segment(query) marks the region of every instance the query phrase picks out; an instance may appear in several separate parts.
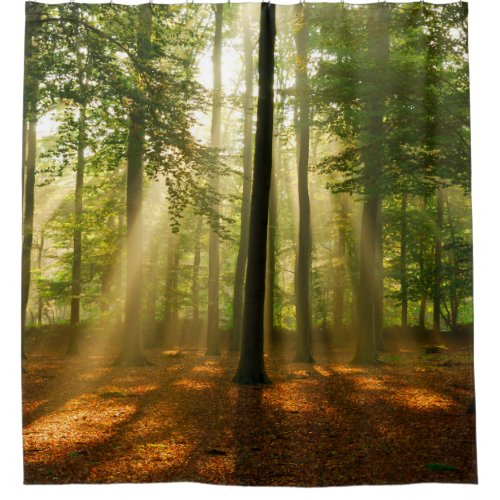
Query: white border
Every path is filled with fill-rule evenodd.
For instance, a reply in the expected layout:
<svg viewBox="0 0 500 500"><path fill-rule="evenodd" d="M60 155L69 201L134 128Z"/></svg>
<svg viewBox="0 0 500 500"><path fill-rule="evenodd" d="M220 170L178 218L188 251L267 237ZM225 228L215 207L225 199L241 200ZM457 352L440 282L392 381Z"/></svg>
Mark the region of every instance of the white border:
<svg viewBox="0 0 500 500"><path fill-rule="evenodd" d="M421 484L406 486L351 487L317 489L224 487L188 484L47 486L22 486L21 419L21 393L18 331L20 310L21 196L20 170L24 7L24 0L8 0L2 4L0 16L1 86L1 115L0 196L3 239L0 245L1 307L0 330L4 343L0 379L3 389L1 395L1 489L6 498L69 499L107 498L110 494L123 500L143 495L153 498L216 495L222 499L240 497L253 499L255 495L293 499L313 496L319 498L369 498L373 500L437 498L478 499L500 498L499 474L500 420L498 400L500 337L498 312L500 308L498 287L500 283L499 262L500 251L499 224L500 153L499 54L500 1L496 0L472 0L469 4L469 21L471 72L473 190L476 356L478 421L479 486ZM130 4L139 2L122 0L114 3ZM298 2L283 0L275 3L289 4ZM106 3L101 1L89 0L89 3ZM169 2L154 0L156 4ZM349 3L377 3L353 1ZM439 0L434 3L449 3Z"/></svg>

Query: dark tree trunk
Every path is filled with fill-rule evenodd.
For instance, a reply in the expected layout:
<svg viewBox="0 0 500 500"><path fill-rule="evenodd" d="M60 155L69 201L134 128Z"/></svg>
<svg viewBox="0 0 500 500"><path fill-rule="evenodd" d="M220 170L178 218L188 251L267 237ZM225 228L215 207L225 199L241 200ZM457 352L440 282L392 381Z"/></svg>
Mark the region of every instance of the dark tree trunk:
<svg viewBox="0 0 500 500"><path fill-rule="evenodd" d="M85 135L86 133L86 109L85 104L81 104L79 110L78 135L77 158L74 209L73 253L72 270L71 301L70 330L68 347L66 353L67 356L79 355L78 338L80 319L81 270L82 252L82 223L83 201L84 174L85 164L84 153L86 145Z"/></svg>
<svg viewBox="0 0 500 500"><path fill-rule="evenodd" d="M233 380L241 384L269 383L265 370L263 346L264 336L264 318L265 276L268 215L272 165L272 153L274 98L273 86L274 70L274 51L276 31L275 22L275 5L270 3L262 3L259 42L259 92L254 160L253 183L251 201L247 277L245 285L245 299L242 343L238 369Z"/></svg>
<svg viewBox="0 0 500 500"><path fill-rule="evenodd" d="M387 6L383 5L371 9L367 27L370 44L368 50L368 58L377 69L369 74L365 83L366 92L365 99L365 110L367 117L367 131L370 143L365 146L362 157L365 165L365 185L366 197L363 207L360 248L360 273L358 293L358 339L353 362L360 364L370 364L377 363L377 330L380 326L380 319L377 319L375 312L377 296L377 282L376 269L381 266L377 263L377 249L380 238L380 211L381 196L379 184L383 169L383 155L381 149L384 135L383 124L385 97L379 79L387 62L389 50L389 34L388 30L389 10Z"/></svg>
<svg viewBox="0 0 500 500"><path fill-rule="evenodd" d="M127 225L126 246L127 250L126 263L127 268L125 308L125 319L122 350L115 364L129 366L143 366L149 364L143 355L142 346L142 327L141 316L143 277L142 213L143 169L143 162L145 135L145 112L143 99L134 96L129 115L129 130L127 160ZM147 3L137 6L139 13L138 25L137 56L138 61L145 63L150 56L152 23L152 9Z"/></svg>
<svg viewBox="0 0 500 500"><path fill-rule="evenodd" d="M456 242L455 233L455 226L449 204L447 193L445 191L444 196L444 204L446 207L448 223L450 234L451 245L448 253L449 255L449 263L452 270L452 277L449 288L450 300L450 309L451 331L455 332L458 325L458 314L460 302L456 287L455 278L459 276L460 271L457 266L455 247Z"/></svg>
<svg viewBox="0 0 500 500"><path fill-rule="evenodd" d="M308 29L305 5L297 4L296 9L296 17L295 40L297 53L296 76L296 89L298 104L298 160L297 164L298 176L299 228L295 284L296 316L297 324L295 361L300 362L313 363L311 352L312 318L311 303L311 261L312 243L310 213L310 203L308 189L309 141L309 94L307 69L308 53Z"/></svg>
<svg viewBox="0 0 500 500"><path fill-rule="evenodd" d="M264 334L266 340L266 337L272 346L275 342L274 300L275 296L276 270L277 221L278 217L278 210L277 206L278 200L278 184L277 173L280 167L279 150L279 139L275 136L273 140L273 157L274 163L272 167L269 200L268 231L265 284L264 321Z"/></svg>
<svg viewBox="0 0 500 500"><path fill-rule="evenodd" d="M217 228L211 228L209 236L209 260L208 293L208 309L207 350L206 355L220 355L219 338L219 290L220 268L220 248L218 232ZM221 59L222 47L222 28L223 4L217 4L215 7L215 29L213 53L213 98L212 109L211 142L213 148L221 148L221 115L222 93ZM212 187L216 193L219 191L219 177L216 173L212 180ZM215 215L218 220L219 212L219 206L216 202L212 208Z"/></svg>
<svg viewBox="0 0 500 500"><path fill-rule="evenodd" d="M434 341L440 332L440 320L441 298L442 266L442 239L443 217L443 208L444 198L443 189L439 188L437 192L437 204L436 227L434 246L434 280L433 303L433 329Z"/></svg>
<svg viewBox="0 0 500 500"><path fill-rule="evenodd" d="M231 346L231 351L240 351L243 319L244 287L245 275L248 253L248 242L252 167L252 139L253 117L253 50L251 38L249 16L250 10L248 5L243 6L243 31L245 74L244 121L243 171L243 188L241 214L240 245L239 245L236 269L233 305L233 332Z"/></svg>
<svg viewBox="0 0 500 500"><path fill-rule="evenodd" d="M401 231L400 254L400 270L401 276L400 280L401 292L401 326L405 329L408 325L408 291L407 268L407 216L408 196L406 192L402 194L401 215Z"/></svg>

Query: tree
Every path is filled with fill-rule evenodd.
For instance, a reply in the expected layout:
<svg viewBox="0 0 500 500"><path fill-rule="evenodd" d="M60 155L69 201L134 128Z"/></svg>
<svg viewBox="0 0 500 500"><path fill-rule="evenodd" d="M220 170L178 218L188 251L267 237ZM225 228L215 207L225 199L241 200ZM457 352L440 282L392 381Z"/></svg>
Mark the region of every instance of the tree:
<svg viewBox="0 0 500 500"><path fill-rule="evenodd" d="M245 276L248 254L248 242L251 186L252 180L252 145L253 111L254 100L253 95L253 49L250 31L250 10L248 5L244 5L242 11L245 76L244 115L243 174L243 188L241 210L241 225L235 276L233 308L233 333L231 343L231 350L236 351L240 349L243 319L244 289Z"/></svg>
<svg viewBox="0 0 500 500"><path fill-rule="evenodd" d="M311 264L312 242L308 185L309 149L309 95L307 70L308 60L308 37L307 14L305 6L301 4L296 6L296 25L295 40L297 52L296 67L296 88L298 103L298 160L297 164L298 176L299 222L299 234L296 265L295 290L297 326L297 341L295 361L309 363L313 362L311 351L312 317L311 302Z"/></svg>
<svg viewBox="0 0 500 500"><path fill-rule="evenodd" d="M220 355L219 338L219 290L220 268L220 250L219 235L217 231L218 220L210 232L209 241L209 266L208 289L208 310L207 355ZM212 109L211 142L212 147L218 150L221 146L221 117L222 95L221 59L222 49L222 32L223 4L218 3L215 7L215 29L213 51L213 94ZM215 192L219 192L219 178L216 174L212 180L212 187ZM219 209L218 203L214 203L213 208L214 217L218 217Z"/></svg>
<svg viewBox="0 0 500 500"><path fill-rule="evenodd" d="M274 65L274 49L276 33L275 22L275 5L268 3L262 3L259 42L259 95L257 111L257 123L255 144L252 195L251 200L247 277L245 287L245 299L242 344L238 368L233 380L241 384L269 383L269 380L265 371L263 347L263 322L265 287L265 272L268 214L272 164L273 116L274 96L273 87Z"/></svg>
<svg viewBox="0 0 500 500"><path fill-rule="evenodd" d="M127 271L126 284L125 319L123 341L123 346L115 364L130 366L140 366L149 364L142 352L142 330L141 313L143 270L142 219L143 162L144 158L145 126L145 115L143 90L139 81L135 82L135 93L129 111L129 131L127 157L127 231L126 242L127 250L126 265ZM140 64L146 64L151 55L152 12L148 3L138 6L137 49L137 59Z"/></svg>

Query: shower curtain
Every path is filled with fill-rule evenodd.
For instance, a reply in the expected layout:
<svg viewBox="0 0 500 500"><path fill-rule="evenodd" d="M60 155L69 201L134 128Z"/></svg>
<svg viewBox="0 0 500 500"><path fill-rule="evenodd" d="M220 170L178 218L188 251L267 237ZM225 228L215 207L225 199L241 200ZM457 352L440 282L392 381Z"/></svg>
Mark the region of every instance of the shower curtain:
<svg viewBox="0 0 500 500"><path fill-rule="evenodd" d="M26 3L23 138L22 346L24 475L26 484L196 482L231 485L326 486L428 482L477 483L473 362L472 228L471 207L467 3L383 3L212 3L144 4Z"/></svg>

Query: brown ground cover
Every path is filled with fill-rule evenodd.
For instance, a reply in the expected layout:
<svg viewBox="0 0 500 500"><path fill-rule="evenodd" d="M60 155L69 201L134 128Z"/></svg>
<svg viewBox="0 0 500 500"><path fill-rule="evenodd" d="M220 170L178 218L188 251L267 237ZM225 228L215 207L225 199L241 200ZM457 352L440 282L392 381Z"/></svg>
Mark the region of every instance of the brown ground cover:
<svg viewBox="0 0 500 500"><path fill-rule="evenodd" d="M401 484L413 482L476 483L477 479L475 455L475 416L466 412L473 393L472 360L468 349L455 346L437 354L426 354L420 347L384 354L385 365L366 368L349 365L350 350L334 349L317 356L314 366L291 363L292 352L266 356L268 374L274 382L268 386L239 386L230 382L238 361L237 353L225 353L220 358L205 357L201 351L145 351L155 366L141 368L111 367L114 355L89 355L68 359L48 353L30 354L23 377L23 411L25 482L29 484L145 482L185 481L222 484L312 486L368 484Z"/></svg>

